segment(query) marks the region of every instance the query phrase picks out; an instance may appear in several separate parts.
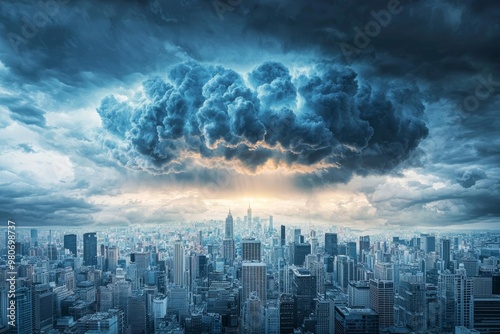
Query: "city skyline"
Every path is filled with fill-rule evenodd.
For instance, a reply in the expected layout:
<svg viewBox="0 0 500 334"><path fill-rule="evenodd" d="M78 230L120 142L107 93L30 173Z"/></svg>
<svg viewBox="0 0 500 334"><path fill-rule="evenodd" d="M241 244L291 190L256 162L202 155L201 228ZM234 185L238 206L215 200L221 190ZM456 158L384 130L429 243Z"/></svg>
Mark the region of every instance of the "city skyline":
<svg viewBox="0 0 500 334"><path fill-rule="evenodd" d="M230 208L235 218L244 217L250 202L253 217L274 217L276 224L344 226L361 231L392 230L473 230L498 228L500 189L498 118L500 79L497 52L498 31L491 29L500 6L490 3L375 1L364 3L321 1L233 1L221 7L220 1L129 1L125 5L109 0L93 7L90 1L46 1L37 2L17 1L0 3L0 78L0 185L0 219L16 221L17 227L76 228L191 223L222 219Z"/></svg>

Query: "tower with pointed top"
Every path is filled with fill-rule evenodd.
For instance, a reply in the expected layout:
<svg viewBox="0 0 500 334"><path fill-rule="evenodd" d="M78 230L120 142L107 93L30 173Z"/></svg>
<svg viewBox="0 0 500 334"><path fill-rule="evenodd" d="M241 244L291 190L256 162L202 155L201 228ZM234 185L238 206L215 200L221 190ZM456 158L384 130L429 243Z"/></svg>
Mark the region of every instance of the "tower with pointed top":
<svg viewBox="0 0 500 334"><path fill-rule="evenodd" d="M250 206L250 202L249 201L249 206L247 210L247 221L248 229L251 230L252 228L252 210Z"/></svg>
<svg viewBox="0 0 500 334"><path fill-rule="evenodd" d="M234 230L234 224L232 215L230 209L227 218L226 216L225 232L225 236L223 242L223 253L224 259L226 264L232 266L235 256Z"/></svg>

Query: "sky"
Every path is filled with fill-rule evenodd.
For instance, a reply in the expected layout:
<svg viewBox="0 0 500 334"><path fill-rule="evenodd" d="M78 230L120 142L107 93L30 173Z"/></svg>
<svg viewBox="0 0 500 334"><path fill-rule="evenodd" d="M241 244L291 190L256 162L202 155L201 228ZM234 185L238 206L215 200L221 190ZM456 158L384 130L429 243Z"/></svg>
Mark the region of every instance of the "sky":
<svg viewBox="0 0 500 334"><path fill-rule="evenodd" d="M500 5L494 1L395 1L178 0L93 1L43 0L39 1L5 1L0 3L0 219L13 220L20 226L88 227L140 224L162 224L223 219L230 208L234 216L243 217L249 204L255 217L273 216L277 224L315 224L328 228L334 225L362 229L498 228L500 213L500 98L500 29L499 25Z"/></svg>

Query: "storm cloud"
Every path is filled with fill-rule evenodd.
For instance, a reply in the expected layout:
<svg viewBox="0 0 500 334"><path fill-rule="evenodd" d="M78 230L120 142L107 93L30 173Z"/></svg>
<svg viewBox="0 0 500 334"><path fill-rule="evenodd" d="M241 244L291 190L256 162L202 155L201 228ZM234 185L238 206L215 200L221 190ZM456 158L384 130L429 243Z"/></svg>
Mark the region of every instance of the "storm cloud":
<svg viewBox="0 0 500 334"><path fill-rule="evenodd" d="M428 133L423 117L424 109L417 85L399 83L384 87L375 87L359 78L353 69L341 68L329 63L318 63L310 69L310 73L292 77L290 69L280 62L266 62L256 67L246 76L221 66L211 66L191 61L168 68L166 78L154 77L142 82L142 92L122 102L112 95L103 99L98 110L105 132L105 145L120 164L133 169L143 170L155 174L188 172L194 162L207 166L217 162L237 161L244 172L256 173L265 165L308 170L326 169L335 174L336 170L343 169L351 174L385 173L406 159Z"/></svg>

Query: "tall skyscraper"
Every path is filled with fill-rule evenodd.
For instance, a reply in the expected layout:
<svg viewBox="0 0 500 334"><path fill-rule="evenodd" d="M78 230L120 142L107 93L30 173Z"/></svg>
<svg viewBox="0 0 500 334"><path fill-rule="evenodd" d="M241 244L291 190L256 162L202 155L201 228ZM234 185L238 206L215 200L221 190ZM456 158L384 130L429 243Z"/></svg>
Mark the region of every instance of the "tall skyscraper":
<svg viewBox="0 0 500 334"><path fill-rule="evenodd" d="M353 241L351 242L347 242L346 249L346 254L352 259L356 261L357 261L356 243Z"/></svg>
<svg viewBox="0 0 500 334"><path fill-rule="evenodd" d="M230 209L227 218L226 216L225 225L225 239L234 239L234 226L233 219Z"/></svg>
<svg viewBox="0 0 500 334"><path fill-rule="evenodd" d="M369 235L365 236L360 236L359 239L359 260L364 263L366 262L364 251L370 251L370 239Z"/></svg>
<svg viewBox="0 0 500 334"><path fill-rule="evenodd" d="M250 202L247 211L247 226L250 232L253 228L252 211L252 210L250 206Z"/></svg>
<svg viewBox="0 0 500 334"><path fill-rule="evenodd" d="M242 304L250 297L251 292L256 291L258 298L261 302L265 303L267 294L266 264L264 262L254 261L242 261Z"/></svg>
<svg viewBox="0 0 500 334"><path fill-rule="evenodd" d="M31 232L31 241L30 243L31 247L35 247L38 246L38 230L36 229L31 229L30 234Z"/></svg>
<svg viewBox="0 0 500 334"><path fill-rule="evenodd" d="M84 256L83 260L83 264L86 266L97 266L97 240L96 233L85 233L83 236Z"/></svg>
<svg viewBox="0 0 500 334"><path fill-rule="evenodd" d="M113 273L115 272L118 264L119 253L119 249L115 246L112 246L108 248L107 255L107 267L108 271L112 272Z"/></svg>
<svg viewBox="0 0 500 334"><path fill-rule="evenodd" d="M34 333L33 328L32 296L30 288L22 287L17 289L16 288L15 296L16 314L15 323L15 327L11 327L8 333L23 334L30 334Z"/></svg>
<svg viewBox="0 0 500 334"><path fill-rule="evenodd" d="M310 271L306 269L294 268L296 269L292 269L293 276L292 279L292 293L296 301L295 327L301 326L304 319L306 317L314 310L314 300L316 297L316 286L316 277L312 275Z"/></svg>
<svg viewBox="0 0 500 334"><path fill-rule="evenodd" d="M283 225L281 225L280 228L281 236L280 234L281 240L281 246L285 246L286 242L286 227Z"/></svg>
<svg viewBox="0 0 500 334"><path fill-rule="evenodd" d="M174 247L174 284L178 285L179 286L184 286L185 282L184 281L185 261L185 257L184 246L182 241L176 241Z"/></svg>
<svg viewBox="0 0 500 334"><path fill-rule="evenodd" d="M269 233L272 233L273 229L274 231L273 221L273 217L271 214L269 217Z"/></svg>
<svg viewBox="0 0 500 334"><path fill-rule="evenodd" d="M394 325L394 285L393 281L374 279L370 280L370 306L373 310L379 314L379 324L380 328L386 328L390 326Z"/></svg>
<svg viewBox="0 0 500 334"><path fill-rule="evenodd" d="M373 333L379 333L379 316L376 312L369 308L351 308L343 306L337 306L335 309L335 333L344 334Z"/></svg>
<svg viewBox="0 0 500 334"><path fill-rule="evenodd" d="M295 228L294 230L293 239L294 237L293 242L297 244L301 243L300 236L301 238L301 229L299 228Z"/></svg>
<svg viewBox="0 0 500 334"><path fill-rule="evenodd" d="M336 233L325 233L325 253L327 253L332 256L334 256L338 255L338 238Z"/></svg>
<svg viewBox="0 0 500 334"><path fill-rule="evenodd" d="M74 234L67 234L69 235L64 235L64 248L69 250L73 255L75 257L77 257L77 236Z"/></svg>
<svg viewBox="0 0 500 334"><path fill-rule="evenodd" d="M427 331L427 320L426 293L425 284L422 273L417 275L407 274L401 275L401 279L399 285L399 291L395 297L395 322L397 325L404 326L416 332L423 332Z"/></svg>
<svg viewBox="0 0 500 334"><path fill-rule="evenodd" d="M444 269L447 269L452 270L452 268L450 268L450 260L451 244L450 239L442 239L441 242L441 258L444 262Z"/></svg>
<svg viewBox="0 0 500 334"><path fill-rule="evenodd" d="M261 243L260 241L253 238L242 239L242 260L245 261L261 261Z"/></svg>

